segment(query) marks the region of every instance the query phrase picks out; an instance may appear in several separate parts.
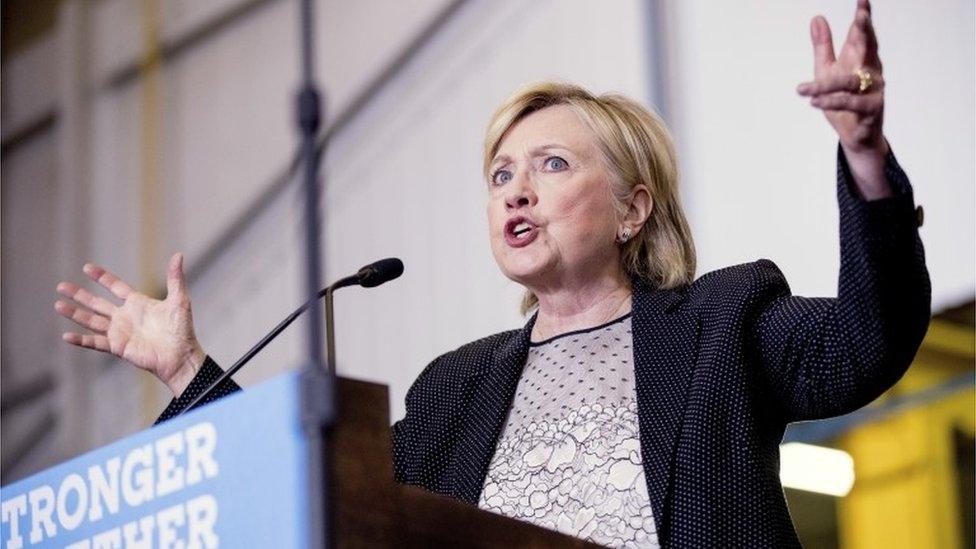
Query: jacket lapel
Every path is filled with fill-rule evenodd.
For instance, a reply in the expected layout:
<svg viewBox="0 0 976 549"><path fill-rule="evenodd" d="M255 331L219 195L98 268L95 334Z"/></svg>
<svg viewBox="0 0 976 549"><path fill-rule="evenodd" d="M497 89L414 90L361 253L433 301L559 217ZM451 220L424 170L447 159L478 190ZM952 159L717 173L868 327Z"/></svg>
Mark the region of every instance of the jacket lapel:
<svg viewBox="0 0 976 549"><path fill-rule="evenodd" d="M533 315L526 326L493 351L490 368L480 375L485 377L476 385L463 432L453 458L456 482L453 488L454 497L476 505L480 496L490 463L500 437L504 421L511 406L528 353L531 331L537 316Z"/></svg>
<svg viewBox="0 0 976 549"><path fill-rule="evenodd" d="M696 360L700 322L696 316L688 312L672 310L684 297L679 291L657 290L635 281L632 325L635 375L642 458L657 530L663 538L667 535L670 505L669 496L673 487L674 454L687 402L689 385Z"/></svg>

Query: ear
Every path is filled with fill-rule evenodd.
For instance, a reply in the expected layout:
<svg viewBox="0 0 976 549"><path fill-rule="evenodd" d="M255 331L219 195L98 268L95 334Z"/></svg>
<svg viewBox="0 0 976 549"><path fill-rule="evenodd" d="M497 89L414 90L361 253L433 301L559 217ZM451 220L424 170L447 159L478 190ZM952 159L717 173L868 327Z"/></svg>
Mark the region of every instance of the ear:
<svg viewBox="0 0 976 549"><path fill-rule="evenodd" d="M627 206L627 211L623 219L623 225L630 228L633 234L637 234L650 216L654 206L650 191L644 184L637 184L631 191Z"/></svg>

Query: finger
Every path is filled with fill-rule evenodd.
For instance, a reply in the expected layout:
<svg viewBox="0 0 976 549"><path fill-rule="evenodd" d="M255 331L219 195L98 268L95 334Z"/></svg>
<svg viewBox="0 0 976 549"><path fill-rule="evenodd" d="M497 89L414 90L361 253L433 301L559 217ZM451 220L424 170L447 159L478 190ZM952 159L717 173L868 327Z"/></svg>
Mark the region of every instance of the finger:
<svg viewBox="0 0 976 549"><path fill-rule="evenodd" d="M866 47L866 60L870 65L875 66L880 70L880 61L878 57L878 45L877 38L873 24L873 19L871 16L870 4L866 2L866 7L863 11L867 13L867 17L864 18L862 29L865 37Z"/></svg>
<svg viewBox="0 0 976 549"><path fill-rule="evenodd" d="M107 337L102 335L88 334L81 334L70 332L65 332L62 337L64 341L77 346L96 350L108 353L110 352L110 346Z"/></svg>
<svg viewBox="0 0 976 549"><path fill-rule="evenodd" d="M99 333L104 333L108 330L110 322L108 318L97 314L62 300L58 300L55 304L55 309L58 313L74 322L80 326Z"/></svg>
<svg viewBox="0 0 976 549"><path fill-rule="evenodd" d="M870 12L859 4L855 14L854 20L851 25L846 39L846 43L856 47L861 51L867 53L870 49L870 41L869 34L873 33Z"/></svg>
<svg viewBox="0 0 976 549"><path fill-rule="evenodd" d="M183 298L186 294L186 285L185 276L183 270L183 253L176 253L170 259L167 270L167 297Z"/></svg>
<svg viewBox="0 0 976 549"><path fill-rule="evenodd" d="M58 293L74 300L104 316L111 316L116 309L116 305L108 300L95 295L87 290L69 282L63 282L57 285Z"/></svg>
<svg viewBox="0 0 976 549"><path fill-rule="evenodd" d="M818 15L812 19L810 25L811 39L814 49L814 58L815 64L814 71L817 78L830 66L836 61L833 47L832 34L829 25L824 17Z"/></svg>
<svg viewBox="0 0 976 549"><path fill-rule="evenodd" d="M850 111L865 115L876 114L879 110L881 102L881 94L859 95L852 94L845 92L835 92L837 93L816 96L811 99L811 105L823 110L836 111Z"/></svg>
<svg viewBox="0 0 976 549"><path fill-rule="evenodd" d="M813 96L841 91L856 93L860 88L860 79L856 73L849 74L833 74L825 76L818 80L809 82L801 83L797 88L797 92L803 96ZM872 74L872 79L870 87L871 91L877 91L883 88L883 82L881 77Z"/></svg>
<svg viewBox="0 0 976 549"><path fill-rule="evenodd" d="M86 263L82 270L91 278L121 299L126 299L134 290L123 280L113 273L100 266L90 263Z"/></svg>

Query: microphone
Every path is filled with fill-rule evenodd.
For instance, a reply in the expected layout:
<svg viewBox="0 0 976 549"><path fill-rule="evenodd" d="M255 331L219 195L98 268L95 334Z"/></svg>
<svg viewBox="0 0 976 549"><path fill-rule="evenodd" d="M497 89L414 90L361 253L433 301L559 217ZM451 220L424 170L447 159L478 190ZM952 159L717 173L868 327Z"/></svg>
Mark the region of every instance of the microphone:
<svg viewBox="0 0 976 549"><path fill-rule="evenodd" d="M313 299L307 301L285 318L212 383L176 416L182 415L200 404L221 384L239 370L284 330L316 300L325 297L326 305L327 358L330 370L334 370L334 359L335 355L334 344L332 295L335 290L345 287L357 285L368 288L375 287L401 276L404 269L402 261L397 258L386 258L362 267L356 274L339 279L331 285L319 291Z"/></svg>
<svg viewBox="0 0 976 549"><path fill-rule="evenodd" d="M397 258L386 258L362 267L356 274L340 279L321 292L318 297L322 297L325 291L330 289L333 291L345 287L353 285L359 285L363 287L370 288L375 287L400 276L403 272L404 267L402 261Z"/></svg>
<svg viewBox="0 0 976 549"><path fill-rule="evenodd" d="M386 282L397 278L402 275L404 268L402 261L397 258L386 258L378 261L364 267L359 270L356 276L359 277L359 284L363 287L370 288L378 286Z"/></svg>

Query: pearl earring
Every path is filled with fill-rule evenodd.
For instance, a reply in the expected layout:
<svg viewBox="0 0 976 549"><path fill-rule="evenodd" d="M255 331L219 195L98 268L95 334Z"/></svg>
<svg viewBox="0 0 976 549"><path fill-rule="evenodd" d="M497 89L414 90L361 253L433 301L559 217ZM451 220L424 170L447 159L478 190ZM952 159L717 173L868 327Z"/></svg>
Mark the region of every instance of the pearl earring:
<svg viewBox="0 0 976 549"><path fill-rule="evenodd" d="M627 242L630 238L632 233L630 228L625 227L622 232L618 235L617 240L618 243L623 244Z"/></svg>

